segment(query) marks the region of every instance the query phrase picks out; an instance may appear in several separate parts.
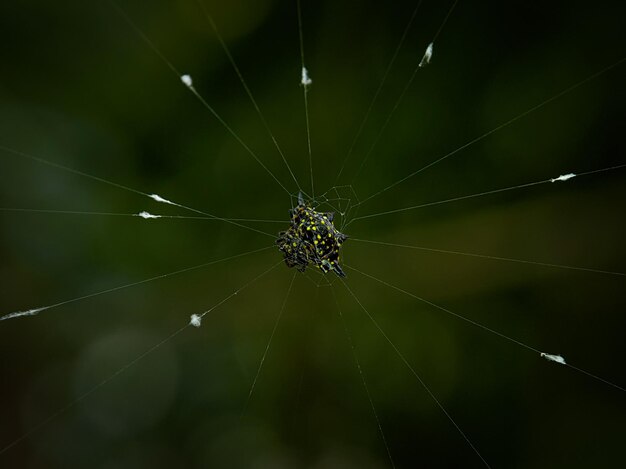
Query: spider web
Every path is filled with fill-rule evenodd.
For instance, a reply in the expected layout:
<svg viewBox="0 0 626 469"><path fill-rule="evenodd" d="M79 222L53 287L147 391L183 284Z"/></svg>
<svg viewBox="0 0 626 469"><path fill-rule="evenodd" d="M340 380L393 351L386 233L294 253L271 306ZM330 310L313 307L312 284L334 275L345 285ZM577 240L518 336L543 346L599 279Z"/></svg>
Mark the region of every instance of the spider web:
<svg viewBox="0 0 626 469"><path fill-rule="evenodd" d="M289 165L304 191L310 172L316 184L315 206L339 213L338 223L355 241L346 246L348 286L312 272L288 289L293 274L280 266L276 251L259 252L288 219L289 197L186 90L110 7L73 7L87 16L78 25L60 11L47 11L48 18L74 25L71 35L59 34L57 25L44 30L56 39L46 48L46 34L30 41L22 57L11 57L1 133L11 149L143 191L136 194L4 153L4 208L51 212L3 213L4 278L3 313L36 308L168 274L147 284L40 312L37 317L2 322L8 423L1 434L6 443L36 430L0 456L8 461L82 466L98 450L110 465L146 465L184 458L190 465L261 462L274 465L390 465L481 465L393 352L396 346L493 468L524 460L537 465L569 453L568 467L620 461L619 415L623 415L623 394L544 360L536 352L562 353L573 364L619 384L623 298L623 228L618 223L623 190L621 171L584 174L621 165L612 124L623 102L612 96L624 74L621 68L595 76L621 57L610 3L586 26L610 45L600 52L578 38L579 6L538 12L522 8L521 14L538 22L530 44L517 43L501 8L460 5L435 45L432 64L419 73L394 111L396 100L450 7L424 4L411 29L354 150L350 146L415 5L398 5L382 19L374 5L303 5L306 60L313 82L308 95L312 159L308 160L299 74L295 4L281 8L255 1L240 14L219 5L208 5ZM194 1L179 6L123 4L123 10L166 58L185 64L197 90L295 198L290 176ZM415 296L519 340L523 348L443 315ZM43 4L15 12L18 31L41 12ZM89 74L94 49L117 52ZM74 51L69 60L49 64L54 47ZM348 32L362 39L360 50L339 47ZM359 302L391 339L392 349L362 313ZM189 314L207 312L199 330L187 330ZM154 193L202 213L144 198ZM46 85L28 69L47 65ZM545 26L554 18L566 23L555 33ZM550 181L571 171L579 175L572 181ZM141 211L175 219L140 219ZM533 107L564 92L569 93L535 111ZM410 176L443 156L448 160ZM563 44L578 52L562 57ZM336 177L347 153L346 173ZM169 274L195 265L190 274ZM86 75L85 84L68 78ZM472 140L497 128L478 143Z"/></svg>

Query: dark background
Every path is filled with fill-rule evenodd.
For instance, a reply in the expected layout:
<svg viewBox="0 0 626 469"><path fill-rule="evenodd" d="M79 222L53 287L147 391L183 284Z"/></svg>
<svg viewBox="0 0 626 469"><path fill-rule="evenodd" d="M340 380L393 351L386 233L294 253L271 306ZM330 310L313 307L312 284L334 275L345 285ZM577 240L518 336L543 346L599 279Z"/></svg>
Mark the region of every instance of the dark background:
<svg viewBox="0 0 626 469"><path fill-rule="evenodd" d="M274 249L45 311L36 317L0 322L0 448L34 429L23 441L0 454L0 466L36 468L269 467L386 467L390 464L331 293L336 293L396 467L482 467L481 462L339 282L318 287L316 274L298 275L254 392L242 418L247 396L293 274L282 264L205 317L201 329L188 328L82 400L75 400L186 323L190 314L208 310L281 259ZM287 220L291 199L202 106L107 2L22 1L0 5L0 145L221 216ZM619 60L624 53L623 2L460 2L437 40L431 66L420 71L352 189L362 199ZM347 283L493 468L615 467L622 464L626 394L353 272L348 270ZM542 351L562 354L573 365L625 386L624 277L350 242L344 248L346 263ZM219 221L0 212L0 313L55 303L269 245L272 239ZM351 237L624 272L626 261L624 211L626 173L624 169L354 222L347 231ZM362 206L361 215L430 202L626 163L623 142L624 65L620 65ZM314 82L309 94L314 174L317 194L331 187L416 2L303 1L305 59ZM308 191L308 166L295 1L206 2L267 120L303 187ZM193 0L146 2L124 0L120 6L180 71L192 74L196 88L294 194L295 186L203 15ZM119 213L194 214L1 150L1 207ZM452 3L424 1L341 182L348 184ZM275 234L284 225L254 223L255 228Z"/></svg>

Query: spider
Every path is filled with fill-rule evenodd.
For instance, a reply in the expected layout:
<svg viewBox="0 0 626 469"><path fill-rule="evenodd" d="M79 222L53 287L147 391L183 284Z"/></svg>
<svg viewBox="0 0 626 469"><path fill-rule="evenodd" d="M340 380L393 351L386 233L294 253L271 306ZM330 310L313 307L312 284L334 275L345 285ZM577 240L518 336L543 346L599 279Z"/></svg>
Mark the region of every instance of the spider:
<svg viewBox="0 0 626 469"><path fill-rule="evenodd" d="M276 241L279 249L284 254L285 262L288 267L295 267L301 272L305 271L310 262L324 273L332 271L341 278L346 276L339 264L340 258L340 247L348 237L336 229L333 223L334 212L318 212L303 200L302 194L298 194L298 206L290 210L291 220L291 226L285 231L280 232Z"/></svg>

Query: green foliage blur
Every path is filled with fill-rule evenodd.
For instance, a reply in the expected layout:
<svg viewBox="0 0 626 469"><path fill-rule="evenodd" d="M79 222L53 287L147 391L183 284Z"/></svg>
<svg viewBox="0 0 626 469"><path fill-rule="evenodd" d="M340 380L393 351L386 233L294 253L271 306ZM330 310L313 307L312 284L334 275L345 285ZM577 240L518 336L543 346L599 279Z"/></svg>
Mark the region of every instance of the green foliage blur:
<svg viewBox="0 0 626 469"><path fill-rule="evenodd" d="M0 454L0 467L49 468L223 467L228 468L390 468L389 459L351 351L352 342L396 467L485 467L337 278L324 287L317 273L297 274L291 294L285 297L294 272L282 264L279 251L269 249L44 311L37 316L0 322L0 449L26 434L26 438ZM0 314L53 304L273 245L273 235L285 228L297 188L196 0L119 1L119 7L179 72L191 74L196 90L288 190L284 191L166 65L109 2L26 0L0 3ZM338 174L417 1L302 1L304 55L313 83L308 94L314 185L310 186L296 2L283 0L204 1L304 192L319 195L338 185L340 195L362 200L624 58L623 1L459 2L436 41L431 65L418 71L388 123L387 118L453 2L424 1L339 179ZM360 239L619 272L626 272L625 168L354 221L347 227L346 264L541 351L563 354L572 364L624 387L625 277L365 243ZM346 268L347 284L493 468L617 467L623 460L625 394L572 369L543 360L536 353ZM357 215L374 214L624 164L624 68L621 64L363 204ZM221 217L285 221L281 223L242 222L270 236L219 221L193 218L149 220L119 214L199 215L7 151L5 147ZM148 354L142 355L197 315L218 305L197 329L190 327ZM249 402L248 394L284 300L286 305ZM5 208L97 212L103 215L15 212Z"/></svg>

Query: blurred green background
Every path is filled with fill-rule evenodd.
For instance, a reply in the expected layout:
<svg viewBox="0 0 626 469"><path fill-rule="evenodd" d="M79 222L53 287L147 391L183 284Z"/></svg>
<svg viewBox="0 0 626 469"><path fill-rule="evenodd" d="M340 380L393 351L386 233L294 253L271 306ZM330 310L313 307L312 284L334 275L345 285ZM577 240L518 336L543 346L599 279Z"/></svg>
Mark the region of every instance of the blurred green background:
<svg viewBox="0 0 626 469"><path fill-rule="evenodd" d="M190 314L208 310L281 259L273 249L45 311L36 317L0 322L1 448L33 429L37 430L0 455L0 467L55 468L253 467L374 468L390 464L331 293L336 293L396 467L484 467L342 285L316 286L317 276L298 274L254 392L242 416L249 390L294 272L282 264L206 316L200 329L189 328L79 402L75 400L186 323ZM291 199L191 94L108 2L25 0L0 4L0 144L77 170L224 217L287 220ZM452 3L424 1L340 182L362 199L624 57L623 2L460 2L437 40L431 65L419 72L356 181L353 176ZM347 283L493 468L615 467L623 463L625 394L348 270ZM624 386L626 380L624 361L624 277L350 242L344 248L346 263L542 351L563 354L570 363ZM271 238L218 221L0 212L0 314L51 304L273 244ZM346 232L357 238L624 272L626 263L624 210L626 170L616 171L353 222ZM363 205L362 215L624 164L624 65L619 66ZM417 2L302 1L306 63L313 80L309 101L316 194L330 188ZM295 1L205 2L298 179L307 191L309 178ZM191 74L197 89L293 194L297 189L195 0L142 2L123 0L119 5L179 71ZM0 207L118 213L194 214L0 150ZM274 234L284 225L255 223L254 228ZM37 426L73 401L58 418Z"/></svg>

